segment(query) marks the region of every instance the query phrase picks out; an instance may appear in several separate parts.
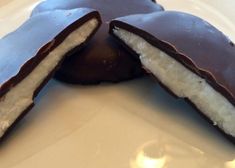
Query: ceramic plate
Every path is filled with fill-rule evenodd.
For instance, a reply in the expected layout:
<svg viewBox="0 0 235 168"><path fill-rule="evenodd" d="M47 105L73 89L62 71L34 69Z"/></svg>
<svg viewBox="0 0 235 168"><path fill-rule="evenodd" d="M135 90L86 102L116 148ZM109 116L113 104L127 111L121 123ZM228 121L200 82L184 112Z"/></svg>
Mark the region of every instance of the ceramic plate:
<svg viewBox="0 0 235 168"><path fill-rule="evenodd" d="M104 84L96 86L76 86L63 84L52 80L43 90L36 101L36 105L33 109L17 126L0 148L0 168L6 168L81 168L235 168L235 149L233 145L197 114L195 110L182 100L177 100L162 89L159 85L149 78L145 78L118 84ZM235 41L235 25L234 0L189 0L158 0L167 9L179 10L192 13L206 19L224 32ZM39 0L0 0L0 37L18 27L29 15L33 7L37 4Z"/></svg>

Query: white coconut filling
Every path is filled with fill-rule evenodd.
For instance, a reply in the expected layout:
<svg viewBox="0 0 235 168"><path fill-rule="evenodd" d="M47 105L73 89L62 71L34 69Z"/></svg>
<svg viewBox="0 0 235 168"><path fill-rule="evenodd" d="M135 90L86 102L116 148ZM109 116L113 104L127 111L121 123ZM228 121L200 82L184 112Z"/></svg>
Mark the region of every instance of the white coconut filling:
<svg viewBox="0 0 235 168"><path fill-rule="evenodd" d="M91 19L74 31L58 46L42 61L38 65L29 75L4 95L0 102L0 138L7 129L20 115L25 109L33 103L33 96L34 92L40 85L49 74L55 68L66 53L77 46L84 42L97 26L99 22L95 19Z"/></svg>
<svg viewBox="0 0 235 168"><path fill-rule="evenodd" d="M141 62L145 68L149 70L166 86L170 89L173 93L182 98L186 98L190 99L193 104L208 117L217 125L228 134L235 137L235 108L225 97L215 90L202 78L188 69L176 60L160 50L150 44L142 38L138 36L123 29L115 28L114 33L131 48L140 55Z"/></svg>

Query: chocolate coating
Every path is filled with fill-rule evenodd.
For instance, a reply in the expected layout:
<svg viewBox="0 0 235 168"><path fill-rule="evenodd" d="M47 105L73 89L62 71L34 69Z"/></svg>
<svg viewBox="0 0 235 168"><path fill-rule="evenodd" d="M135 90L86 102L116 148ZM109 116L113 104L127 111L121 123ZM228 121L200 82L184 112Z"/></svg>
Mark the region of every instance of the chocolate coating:
<svg viewBox="0 0 235 168"><path fill-rule="evenodd" d="M220 31L207 22L195 16L179 12L170 11L166 12L155 13L144 15L134 15L129 17L125 17L114 20L111 24L111 29L115 26L122 27L142 37L147 41L161 49L182 63L200 76L206 79L215 89L223 94L231 103L235 105L235 79L233 73L235 70L235 47L232 41Z"/></svg>
<svg viewBox="0 0 235 168"><path fill-rule="evenodd" d="M92 34L86 39L84 43L76 47L76 49L82 47L92 36L97 30L99 26L101 21L99 13L93 9L79 8L80 9L68 10L63 10L51 11L43 13L29 19L20 27L15 31L7 35L0 40L0 72L1 70L0 79L0 98L4 98L4 95L10 91L11 89L28 76L47 55L63 42L66 37L72 32L78 28L92 18L96 18L99 22L96 29L94 29ZM55 69L49 72L48 76L45 76L44 80L34 91L34 97L36 97L39 92L52 76L56 70L61 63L62 59ZM32 103L18 118L20 119L26 112L30 110L33 105Z"/></svg>
<svg viewBox="0 0 235 168"><path fill-rule="evenodd" d="M132 58L126 50L121 46L113 41L113 39L109 37L108 32L108 24L110 20L119 17L132 14L141 13L147 13L159 11L164 9L159 5L150 0L126 0L124 3L123 0L54 0L48 0L38 5L33 11L32 15L45 11L56 9L69 9L81 7L85 7L92 8L98 10L101 14L102 19L103 23L101 27L87 47L81 51L73 54L64 61L60 69L56 74L56 78L66 82L73 83L79 83L88 84L97 83L105 81L116 82L133 78L142 75L143 73L140 63L138 60Z"/></svg>
<svg viewBox="0 0 235 168"><path fill-rule="evenodd" d="M235 47L232 41L225 35L223 33L207 22L195 16L181 12L167 11L168 12L163 12L141 15L135 15L114 19L110 25L110 33L120 41L121 41L113 32L113 28L118 27L124 29L137 35L143 38L150 43L163 51L180 62L193 72L206 80L213 88L219 92L235 106L235 80L234 76L235 68ZM235 142L235 138L228 135L233 142ZM138 56L132 49L126 46L133 53Z"/></svg>

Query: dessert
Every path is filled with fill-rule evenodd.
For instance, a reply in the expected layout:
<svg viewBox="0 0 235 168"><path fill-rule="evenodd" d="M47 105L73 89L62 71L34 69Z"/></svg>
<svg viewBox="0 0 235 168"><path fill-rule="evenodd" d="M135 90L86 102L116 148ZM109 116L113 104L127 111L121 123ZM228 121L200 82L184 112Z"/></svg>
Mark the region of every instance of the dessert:
<svg viewBox="0 0 235 168"><path fill-rule="evenodd" d="M34 103L33 100L42 88L49 80L64 58L67 52L71 52L84 46L84 45L94 34L97 30L100 24L100 17L98 12L91 9L81 8L80 9L68 10L59 10L46 12L31 18L15 31L7 35L0 40L0 87L0 138L21 118L31 109Z"/></svg>
<svg viewBox="0 0 235 168"><path fill-rule="evenodd" d="M187 99L191 103L208 119L225 134L235 142L235 80L234 76L235 68L235 47L233 42L223 33L207 22L195 16L181 12L171 11L165 12L157 12L150 14L135 15L118 18L112 21L110 25L110 33L135 56L140 60L145 69L158 79L160 83L178 97Z"/></svg>

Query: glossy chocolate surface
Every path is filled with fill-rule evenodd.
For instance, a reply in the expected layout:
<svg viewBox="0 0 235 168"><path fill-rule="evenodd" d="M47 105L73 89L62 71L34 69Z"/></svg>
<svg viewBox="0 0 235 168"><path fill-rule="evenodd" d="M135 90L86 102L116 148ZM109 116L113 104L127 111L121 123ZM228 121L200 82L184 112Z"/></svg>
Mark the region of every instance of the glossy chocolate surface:
<svg viewBox="0 0 235 168"><path fill-rule="evenodd" d="M98 28L101 23L100 16L98 12L91 9L83 8L79 9L69 10L61 10L46 12L42 14L32 17L28 20L20 27L15 31L7 35L0 40L0 82L0 96L1 100L4 100L4 95L9 92L10 92L12 88L27 77L47 55L63 42L68 35L91 19L95 18L100 22L94 30L92 34L86 39L84 43L76 47L78 48L82 47L92 36ZM61 63L62 61L61 59L59 63L52 71L48 72L48 75L44 77L43 81L39 85L33 92L35 98L39 92L42 88L52 77L55 71ZM29 105L6 131L5 136L23 116L32 108L34 104L33 103ZM66 56L64 54L63 58ZM0 138L2 141L2 136Z"/></svg>
<svg viewBox="0 0 235 168"><path fill-rule="evenodd" d="M171 56L178 60L194 72L208 81L214 88L225 96L229 101L235 105L235 80L234 76L235 68L235 47L232 41L220 31L207 22L195 16L180 12L169 11L167 12L160 12L143 15L135 15L127 17L118 18L111 23L111 33L115 26L126 29L142 37L148 42L164 51Z"/></svg>
<svg viewBox="0 0 235 168"><path fill-rule="evenodd" d="M235 90L235 80L233 77L233 73L235 70L235 47L232 41L220 31L207 22L195 16L185 13L170 11L165 12L161 12L143 15L136 15L119 18L112 21L110 25L110 33L128 49L129 49L132 54L138 57L139 55L133 51L130 47L126 46L112 31L117 27L124 29L141 37L154 46L165 52L172 57L176 59L192 71L203 78L205 78L208 83L223 95L235 106L235 98L234 100ZM214 126L224 134L233 143L235 143L235 137L227 134L222 129L217 126ZM188 99L186 99L189 103L199 111L205 119L214 125L214 123L207 117ZM165 89L167 87L163 85Z"/></svg>
<svg viewBox="0 0 235 168"><path fill-rule="evenodd" d="M69 9L81 7L86 7L95 9L99 11L101 15L103 22L99 30L91 41L88 46L81 51L73 54L65 60L60 69L57 73L56 77L61 80L72 83L81 83L85 84L98 83L104 81L109 81L116 82L124 80L129 79L142 75L142 69L139 61L130 56L130 54L121 46L113 41L109 36L108 32L109 22L114 18L132 14L141 13L147 13L159 11L164 9L159 5L150 0L125 0L127 1L119 0L52 0L48 0L43 2L36 7L31 15L35 15L41 12L56 9Z"/></svg>
<svg viewBox="0 0 235 168"><path fill-rule="evenodd" d="M33 68L35 68L46 55L62 42L70 33L88 20L94 17L99 18L99 14L95 11L91 9L84 9L77 9L66 11L53 11L47 12L31 18L27 21L20 27L14 32L7 35L0 40L0 72L1 70L0 79L0 95L2 95L8 90L19 82L29 74Z"/></svg>

